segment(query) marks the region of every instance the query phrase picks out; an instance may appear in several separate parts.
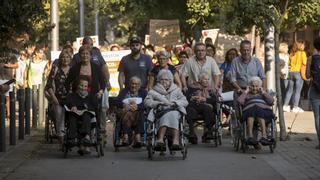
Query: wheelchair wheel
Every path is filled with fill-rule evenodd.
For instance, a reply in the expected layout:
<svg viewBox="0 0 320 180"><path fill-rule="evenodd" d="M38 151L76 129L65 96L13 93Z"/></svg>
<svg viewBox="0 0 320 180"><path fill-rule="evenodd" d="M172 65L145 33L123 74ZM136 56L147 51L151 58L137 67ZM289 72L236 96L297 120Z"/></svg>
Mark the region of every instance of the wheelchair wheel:
<svg viewBox="0 0 320 180"><path fill-rule="evenodd" d="M245 120L242 124L241 133L241 148L243 153L246 153L246 151L248 147L247 143L246 142L246 136L247 138L246 132L247 128L246 130L246 124Z"/></svg>
<svg viewBox="0 0 320 180"><path fill-rule="evenodd" d="M153 148L152 144L152 140L148 139L147 146L148 155L148 159L153 160L154 151Z"/></svg>
<svg viewBox="0 0 320 180"><path fill-rule="evenodd" d="M240 142L240 138L238 137L234 137L233 140L233 146L235 151L238 151L239 150Z"/></svg>
<svg viewBox="0 0 320 180"><path fill-rule="evenodd" d="M104 147L103 149L104 145L102 143L98 143L101 145L99 145L99 149L101 156L104 156Z"/></svg>
<svg viewBox="0 0 320 180"><path fill-rule="evenodd" d="M100 144L98 144L94 147L96 148L97 156L99 159L101 157L99 145L100 147Z"/></svg>
<svg viewBox="0 0 320 180"><path fill-rule="evenodd" d="M118 144L118 141L120 141L120 123L116 121L115 120L114 127L113 138L113 142L114 152L119 152L119 148L117 144Z"/></svg>
<svg viewBox="0 0 320 180"><path fill-rule="evenodd" d="M184 161L187 157L187 147L188 146L184 145L182 151L182 158Z"/></svg>
<svg viewBox="0 0 320 180"><path fill-rule="evenodd" d="M46 109L46 113L45 126L45 138L46 142L49 142L49 135L50 137L49 132L49 116L48 109Z"/></svg>

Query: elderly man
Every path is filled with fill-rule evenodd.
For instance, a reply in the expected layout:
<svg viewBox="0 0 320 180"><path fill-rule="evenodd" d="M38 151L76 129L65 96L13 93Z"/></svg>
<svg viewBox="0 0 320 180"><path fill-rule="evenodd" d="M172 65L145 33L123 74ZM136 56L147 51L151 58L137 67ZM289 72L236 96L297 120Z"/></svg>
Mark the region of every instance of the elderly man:
<svg viewBox="0 0 320 180"><path fill-rule="evenodd" d="M265 88L265 81L266 77L261 63L259 59L251 56L251 42L247 40L245 40L241 42L240 46L240 50L241 56L237 57L232 61L231 76L231 82L238 92L239 92L246 89L250 78L256 76L260 77L263 82Z"/></svg>
<svg viewBox="0 0 320 180"><path fill-rule="evenodd" d="M217 90L219 89L220 78L220 71L218 66L216 62L212 57L206 56L206 45L203 43L197 43L195 46L195 56L191 57L185 64L183 67L181 75L181 79L184 92L185 91L187 91L188 87L195 88L199 87L199 77L200 73L204 72L208 74L209 76L209 86L214 89Z"/></svg>

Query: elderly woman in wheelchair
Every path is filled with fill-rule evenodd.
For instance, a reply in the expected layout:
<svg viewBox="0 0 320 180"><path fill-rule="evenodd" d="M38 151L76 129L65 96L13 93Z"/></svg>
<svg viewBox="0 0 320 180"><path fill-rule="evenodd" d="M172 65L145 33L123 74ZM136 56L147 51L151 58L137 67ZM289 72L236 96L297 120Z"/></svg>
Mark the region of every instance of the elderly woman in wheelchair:
<svg viewBox="0 0 320 180"><path fill-rule="evenodd" d="M66 99L66 108L68 112L67 115L67 120L68 134L67 139L68 137L68 143L75 145L79 144L79 149L78 154L82 155L90 152L88 147L85 147L85 145L89 145L91 142L90 136L91 130L91 122L94 117L95 119L95 113L97 109L98 103L97 98L93 95L88 93L89 78L85 76L80 76L77 84L77 88L76 92L69 94Z"/></svg>
<svg viewBox="0 0 320 180"><path fill-rule="evenodd" d="M148 121L156 121L157 132L157 136L155 145L155 149L160 150L165 149L166 145L165 146L164 138L169 130L172 137L172 143L171 150L179 150L181 147L179 143L180 141L179 139L181 135L179 131L181 117L187 113L185 107L189 104L186 98L183 94L181 90L177 85L173 83L174 78L172 74L169 70L163 69L158 74L157 78L158 82L148 94L144 102L146 107L150 108L151 110L148 115Z"/></svg>
<svg viewBox="0 0 320 180"><path fill-rule="evenodd" d="M249 81L249 86L237 99L239 103L242 107L242 117L239 121L247 123L247 134L246 145L256 145L259 143L253 136L253 131L255 123L255 120L257 120L261 130L261 138L259 141L262 145L270 145L271 143L267 136L266 124L269 124L274 118L273 114L272 107L274 101L273 97L269 95L266 91L263 90L262 85L262 80L258 77L252 77Z"/></svg>
<svg viewBox="0 0 320 180"><path fill-rule="evenodd" d="M115 146L125 145L129 145L129 135L133 130L134 134L134 142L133 147L139 148L142 145L141 140L141 133L143 133L144 127L144 106L143 101L147 95L147 91L141 88L141 79L135 76L130 79L129 88L122 89L119 94L116 100L116 106L119 108L117 112L117 122L115 132L115 137L117 137L115 140ZM122 137L122 144L119 140L118 137Z"/></svg>
<svg viewBox="0 0 320 180"><path fill-rule="evenodd" d="M189 142L193 144L197 144L197 137L194 130L194 125L195 121L199 120L199 115L204 121L205 125L203 134L202 139L203 142L213 139L213 126L215 122L216 102L216 96L214 91L209 86L209 75L203 71L199 76L199 88L189 88L187 92L187 97L190 103L187 108L187 123L188 121L190 131L189 136Z"/></svg>

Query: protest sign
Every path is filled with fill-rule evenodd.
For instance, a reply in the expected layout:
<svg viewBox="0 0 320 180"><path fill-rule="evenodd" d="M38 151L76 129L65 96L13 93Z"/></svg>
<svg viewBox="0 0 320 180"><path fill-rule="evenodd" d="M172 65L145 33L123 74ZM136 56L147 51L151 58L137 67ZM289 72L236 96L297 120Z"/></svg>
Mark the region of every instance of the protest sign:
<svg viewBox="0 0 320 180"><path fill-rule="evenodd" d="M117 96L120 90L118 82L118 74L119 76L118 69L119 65L122 57L127 55L131 53L131 51L129 50L123 50L119 51L110 51L102 52L102 55L108 66L109 71L110 75L110 83L112 87L111 91L109 92L109 96Z"/></svg>
<svg viewBox="0 0 320 180"><path fill-rule="evenodd" d="M151 19L150 22L150 44L161 46L168 45L174 45L179 44L181 43L180 34L179 20L163 20Z"/></svg>

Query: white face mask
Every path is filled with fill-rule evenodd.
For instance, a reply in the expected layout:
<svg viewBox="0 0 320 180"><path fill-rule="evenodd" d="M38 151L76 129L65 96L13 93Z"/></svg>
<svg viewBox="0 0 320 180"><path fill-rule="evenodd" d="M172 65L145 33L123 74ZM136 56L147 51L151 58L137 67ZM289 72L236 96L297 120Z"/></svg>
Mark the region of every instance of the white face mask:
<svg viewBox="0 0 320 180"><path fill-rule="evenodd" d="M78 91L78 94L83 98L87 97L88 96L88 92L86 91Z"/></svg>

